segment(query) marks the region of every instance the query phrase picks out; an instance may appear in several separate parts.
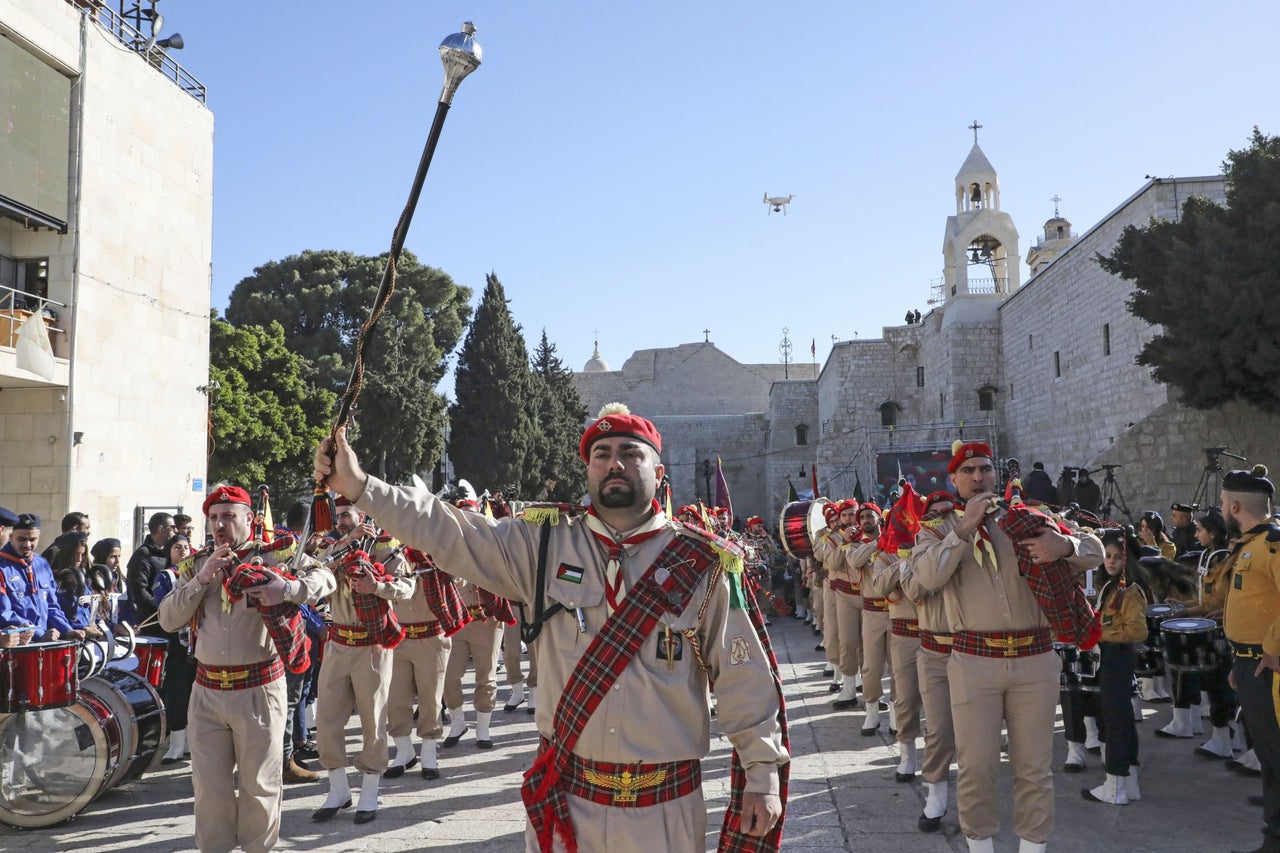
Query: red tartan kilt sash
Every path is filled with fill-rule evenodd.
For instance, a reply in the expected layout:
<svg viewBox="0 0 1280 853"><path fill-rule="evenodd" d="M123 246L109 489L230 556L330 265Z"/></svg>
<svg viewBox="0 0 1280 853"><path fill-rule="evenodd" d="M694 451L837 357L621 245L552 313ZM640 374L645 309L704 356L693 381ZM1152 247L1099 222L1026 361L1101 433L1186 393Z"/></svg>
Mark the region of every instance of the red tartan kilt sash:
<svg viewBox="0 0 1280 853"><path fill-rule="evenodd" d="M341 645L354 647L376 645L377 640L370 631L363 627L359 626L331 624L328 630L328 640Z"/></svg>
<svg viewBox="0 0 1280 853"><path fill-rule="evenodd" d="M860 586L844 580L838 579L830 579L829 583L832 590L854 596L861 596Z"/></svg>
<svg viewBox="0 0 1280 853"><path fill-rule="evenodd" d="M891 621L891 632L893 635L910 638L916 638L920 636L922 632L920 631L918 621L914 619L898 618L893 618Z"/></svg>
<svg viewBox="0 0 1280 853"><path fill-rule="evenodd" d="M410 623L401 623L405 639L417 639L428 638L442 635L443 631L438 620L432 620L434 621Z"/></svg>
<svg viewBox="0 0 1280 853"><path fill-rule="evenodd" d="M262 686L282 677L285 672L284 664L278 656L266 661L246 665L216 666L197 662L196 683L211 690L228 691L247 689Z"/></svg>
<svg viewBox="0 0 1280 853"><path fill-rule="evenodd" d="M1006 658L1027 657L1052 651L1052 637L1048 628L1038 628L1029 630L1005 632L959 631L953 635L952 652L995 658Z"/></svg>
<svg viewBox="0 0 1280 853"><path fill-rule="evenodd" d="M952 649L953 636L949 633L941 633L933 632L920 628L919 633L922 648L941 654L949 654Z"/></svg>
<svg viewBox="0 0 1280 853"><path fill-rule="evenodd" d="M863 596L863 610L871 612L887 612L889 607L889 602L887 598L874 598Z"/></svg>
<svg viewBox="0 0 1280 853"><path fill-rule="evenodd" d="M656 764L619 764L591 761L572 754L561 778L561 786L567 794L605 806L633 807L647 807L679 799L699 789L701 785L700 761L696 759Z"/></svg>

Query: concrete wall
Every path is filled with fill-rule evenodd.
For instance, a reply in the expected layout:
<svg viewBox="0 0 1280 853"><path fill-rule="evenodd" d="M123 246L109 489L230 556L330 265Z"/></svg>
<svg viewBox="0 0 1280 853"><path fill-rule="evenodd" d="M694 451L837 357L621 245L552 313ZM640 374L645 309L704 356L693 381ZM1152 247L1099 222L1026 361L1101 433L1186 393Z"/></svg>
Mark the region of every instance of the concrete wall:
<svg viewBox="0 0 1280 853"><path fill-rule="evenodd" d="M65 387L14 389L17 380L30 384L31 374L0 376L0 504L57 518L72 508L91 514L95 536L117 535L132 542L135 506L198 506L204 495L193 487L206 476L207 398L195 389L208 382L208 326L212 229L213 116L208 109L67 4L46 0L12 0L0 9L0 26L18 35L34 51L76 78L69 158L74 205L68 235L29 231L7 223L0 229L0 252L18 256L50 255L50 297L69 306L58 319L69 335L56 353L68 360Z"/></svg>

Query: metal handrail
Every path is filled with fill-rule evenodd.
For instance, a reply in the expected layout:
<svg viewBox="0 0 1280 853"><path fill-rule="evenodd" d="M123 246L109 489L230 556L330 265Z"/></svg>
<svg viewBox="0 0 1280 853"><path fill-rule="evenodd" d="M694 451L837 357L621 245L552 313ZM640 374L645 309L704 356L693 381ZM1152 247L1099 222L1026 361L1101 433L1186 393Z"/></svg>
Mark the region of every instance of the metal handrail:
<svg viewBox="0 0 1280 853"><path fill-rule="evenodd" d="M145 36L116 11L105 5L95 5L91 8L81 0L65 0L71 5L90 17L104 31L111 35L124 46L144 57L147 62L201 103L206 103L207 91L206 86L180 65L164 50L156 46L153 39Z"/></svg>
<svg viewBox="0 0 1280 853"><path fill-rule="evenodd" d="M18 319L13 312L17 309L44 316L45 309L54 306L65 309L67 306L63 303L5 285L0 285L0 322L8 321L8 335L0 335L0 339L7 341L12 340ZM63 334L65 330L56 326L48 325L48 316L45 317L47 331ZM25 301L25 305L18 305L19 298Z"/></svg>

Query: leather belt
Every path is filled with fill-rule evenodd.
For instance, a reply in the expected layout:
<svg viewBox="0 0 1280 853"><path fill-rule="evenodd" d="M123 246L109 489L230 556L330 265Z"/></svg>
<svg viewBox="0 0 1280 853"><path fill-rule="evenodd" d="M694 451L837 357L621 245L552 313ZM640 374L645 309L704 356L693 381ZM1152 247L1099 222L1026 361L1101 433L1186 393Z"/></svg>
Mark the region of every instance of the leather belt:
<svg viewBox="0 0 1280 853"><path fill-rule="evenodd" d="M236 691L261 686L283 677L285 668L279 656L269 660L252 664L225 666L219 666L197 663L196 683L206 688L221 691Z"/></svg>
<svg viewBox="0 0 1280 853"><path fill-rule="evenodd" d="M1052 651L1052 640L1048 627L1017 631L959 631L954 634L952 648L953 652L996 658L1009 658L1026 657Z"/></svg>
<svg viewBox="0 0 1280 853"><path fill-rule="evenodd" d="M355 626L334 624L329 626L329 639L341 645L350 646L362 646L375 645L377 641L366 628Z"/></svg>

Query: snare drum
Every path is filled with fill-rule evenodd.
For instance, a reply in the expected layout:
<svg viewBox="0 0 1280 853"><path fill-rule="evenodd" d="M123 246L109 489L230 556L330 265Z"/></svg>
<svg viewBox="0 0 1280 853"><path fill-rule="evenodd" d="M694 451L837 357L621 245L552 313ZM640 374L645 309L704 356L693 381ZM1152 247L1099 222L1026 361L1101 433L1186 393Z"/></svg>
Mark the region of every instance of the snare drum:
<svg viewBox="0 0 1280 853"><path fill-rule="evenodd" d="M12 713L70 706L75 701L77 694L78 676L76 664L78 644L70 640L29 644L0 650L0 713Z"/></svg>
<svg viewBox="0 0 1280 853"><path fill-rule="evenodd" d="M150 764L166 734L163 707L156 689L138 675L122 670L106 670L100 675L85 680L73 705L0 717L0 754L7 756L0 768L0 821L19 828L48 827L72 818L104 791L141 775Z"/></svg>
<svg viewBox="0 0 1280 853"><path fill-rule="evenodd" d="M1165 664L1162 647L1161 630L1161 623L1176 616L1186 608L1180 604L1158 603L1146 607L1146 619L1148 627L1148 637L1145 643L1137 645L1137 657L1135 665L1135 675L1142 677L1154 677L1164 674Z"/></svg>
<svg viewBox="0 0 1280 853"><path fill-rule="evenodd" d="M155 688L160 688L163 679L169 644L167 639L143 636L137 636L134 653L138 662L136 671Z"/></svg>
<svg viewBox="0 0 1280 853"><path fill-rule="evenodd" d="M1060 680L1060 690L1068 692L1079 692L1081 688L1076 670L1076 662L1079 650L1076 646L1062 643L1055 642L1053 648L1062 661Z"/></svg>
<svg viewBox="0 0 1280 853"><path fill-rule="evenodd" d="M1079 650L1075 665L1075 669L1079 678L1080 688L1083 692L1100 693L1099 673L1101 658L1100 651L1096 647L1086 650Z"/></svg>
<svg viewBox="0 0 1280 853"><path fill-rule="evenodd" d="M1210 619L1190 617L1180 617L1166 620L1160 625L1166 666L1176 672L1205 673L1221 668L1231 660L1231 655L1222 627Z"/></svg>

